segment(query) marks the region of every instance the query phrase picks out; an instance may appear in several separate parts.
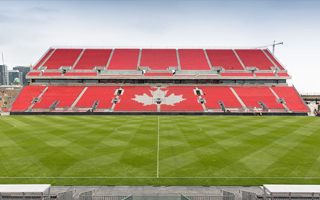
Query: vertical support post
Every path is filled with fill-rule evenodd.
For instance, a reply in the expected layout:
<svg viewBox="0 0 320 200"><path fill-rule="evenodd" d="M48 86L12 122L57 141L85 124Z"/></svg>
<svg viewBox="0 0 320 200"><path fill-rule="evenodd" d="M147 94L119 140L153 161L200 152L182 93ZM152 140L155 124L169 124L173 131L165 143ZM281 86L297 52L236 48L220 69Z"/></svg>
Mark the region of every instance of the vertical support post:
<svg viewBox="0 0 320 200"><path fill-rule="evenodd" d="M48 200L52 199L51 198L50 191L51 187L49 187L47 192L48 198Z"/></svg>
<svg viewBox="0 0 320 200"><path fill-rule="evenodd" d="M291 193L289 193L289 200L291 200Z"/></svg>
<svg viewBox="0 0 320 200"><path fill-rule="evenodd" d="M273 42L272 49L272 53L274 56L275 52L275 47L276 43L275 45L275 39Z"/></svg>

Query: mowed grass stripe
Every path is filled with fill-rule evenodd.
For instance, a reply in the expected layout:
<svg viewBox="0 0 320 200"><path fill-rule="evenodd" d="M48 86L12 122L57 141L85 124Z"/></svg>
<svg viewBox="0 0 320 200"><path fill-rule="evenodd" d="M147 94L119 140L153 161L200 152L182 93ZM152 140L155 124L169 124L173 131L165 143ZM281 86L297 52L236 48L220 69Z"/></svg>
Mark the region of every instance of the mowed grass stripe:
<svg viewBox="0 0 320 200"><path fill-rule="evenodd" d="M140 140L148 140L148 136L150 132L148 128L156 129L154 119L139 118L137 119L144 122L135 121L134 124L124 118L115 120L116 123L100 123L101 129L86 128L87 124L83 124L83 120L80 116L80 120L74 120L74 117L69 118L57 116L51 117L42 116L41 118L37 119L34 123L41 126L48 126L47 129L41 129L41 134L35 134L36 128L31 132L23 131L22 135L25 136L19 146L26 146L26 149L30 148L29 154L41 159L40 163L51 169L51 174L55 176L62 175L69 172L81 176L85 173L94 176L102 174L112 176L116 174L129 176L132 175L136 176L136 173L146 173L142 168L147 167L153 172L155 160L150 162L149 158L154 158L153 151L151 156L147 156L143 161L148 162L140 167L133 167L132 165L141 163L141 161L135 162L141 154L144 145L150 144ZM108 127L112 127L119 142L113 143L120 143L120 147L116 149L117 153L112 153L113 146L106 143L101 145L100 143L105 136L105 142L115 137L109 137L110 131ZM70 156L70 146L73 152L82 152L83 154L74 157ZM140 137L138 143L142 141L142 144L135 144L134 138ZM67 129L61 128L61 126L54 126L54 124L60 125L63 124L69 128ZM147 129L147 134L141 135L145 130L141 129ZM47 134L42 134L43 130L47 130ZM153 144L148 149L156 148ZM70 130L75 133L70 136ZM66 136L69 140L69 145L66 141ZM134 129L139 129L139 131L133 132ZM107 131L102 128L107 127ZM34 148L35 144L39 148ZM46 148L46 152L41 150ZM60 137L60 141L56 140ZM31 140L32 145L29 145ZM150 127L150 120L152 124ZM39 163L34 163L38 165Z"/></svg>
<svg viewBox="0 0 320 200"><path fill-rule="evenodd" d="M189 147L187 147L188 151L186 151L184 146L186 143L185 141L180 149L179 146L170 148L170 153L174 156L171 160L177 160L175 157L183 159L180 163L171 164L174 163L170 160L169 164L166 165L169 166L169 171L175 173L177 170L182 176L187 176L191 174L194 176L200 175L205 172L205 173L218 176L221 174L216 172L237 161L244 156L256 150L257 147L249 148L250 146L246 143L252 139L254 145L256 143L261 145L260 139L254 135L251 135L246 132L247 129L250 129L248 123L250 123L250 118L247 118L247 120L240 124L236 123L226 127L224 134L221 134L222 137L215 139L216 135L212 137L207 137L203 134L197 132L196 129L202 129L196 126L201 126L201 123L196 124L188 123L191 125L184 126L183 129L184 134L191 133L183 138L189 138L188 143ZM252 175L252 171L244 166L241 167L239 163L235 167L242 170L241 175L246 175L242 173L247 173L247 176ZM232 170L232 169L225 173L230 173L235 176L239 176L239 174L232 174L240 170ZM173 129L172 132L178 133L180 132L172 127L168 128ZM187 165L184 165L179 171L179 165L187 163ZM212 126L213 129L218 128L213 125ZM196 165L197 170L192 170L196 167L193 166ZM264 145L268 145L267 140ZM191 132L187 132L188 128ZM175 174L167 174L171 176ZM178 155L181 151L181 156ZM186 154L190 153L190 155Z"/></svg>
<svg viewBox="0 0 320 200"><path fill-rule="evenodd" d="M264 161L261 157L256 158L259 160L252 162L257 164L257 168L253 168L246 162L240 162L249 155L269 145L270 139L264 139L268 134L272 134L273 129L268 129L267 131L263 130L258 137L250 132L241 135L242 137L235 138L229 139L227 143L223 141L221 142L226 144L224 149L213 156L221 157L225 162L218 161L215 170L214 174L218 175L222 173L223 174L227 173L231 176L253 176L257 175L256 171L259 167L263 167L262 161ZM272 140L276 139L282 135L273 135Z"/></svg>
<svg viewBox="0 0 320 200"><path fill-rule="evenodd" d="M157 142L158 116L12 116L0 119L0 162L0 177L2 183L39 183L48 181L53 184L106 185L236 185L252 185L264 183L320 183L319 138L319 118L294 117L194 116L160 116L159 171L160 178L156 178L157 172Z"/></svg>
<svg viewBox="0 0 320 200"><path fill-rule="evenodd" d="M294 142L287 140L280 144L282 148L287 149L283 154L279 154L277 162L275 162L269 167L272 169L276 169L271 172L265 169L265 174L277 174L277 171L279 175L286 176L310 176L309 172L315 170L311 168L316 165L318 158L319 160L320 153L318 148L319 144L317 141L320 141L320 128L319 124L317 120L312 120L305 122L303 127L298 129L294 131L294 134L299 136L300 140L294 145ZM276 167L276 165L288 166L292 166L292 170L285 172L287 173L281 172ZM301 157L301 151L305 152ZM318 165L318 170L320 170L320 165Z"/></svg>

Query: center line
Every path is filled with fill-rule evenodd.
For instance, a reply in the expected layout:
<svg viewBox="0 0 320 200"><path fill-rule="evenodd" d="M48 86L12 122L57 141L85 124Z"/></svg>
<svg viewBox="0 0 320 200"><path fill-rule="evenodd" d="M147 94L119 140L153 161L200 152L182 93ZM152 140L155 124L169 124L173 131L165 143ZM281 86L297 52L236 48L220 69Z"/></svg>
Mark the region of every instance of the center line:
<svg viewBox="0 0 320 200"><path fill-rule="evenodd" d="M160 147L159 149L160 145L160 120L158 115L158 128L157 143L157 178L159 178L159 151Z"/></svg>

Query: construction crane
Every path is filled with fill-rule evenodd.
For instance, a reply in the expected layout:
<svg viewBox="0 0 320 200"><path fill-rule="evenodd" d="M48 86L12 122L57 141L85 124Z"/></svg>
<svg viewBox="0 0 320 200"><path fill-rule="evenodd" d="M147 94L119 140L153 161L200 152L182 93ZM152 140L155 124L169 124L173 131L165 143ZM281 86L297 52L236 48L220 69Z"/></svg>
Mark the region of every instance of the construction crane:
<svg viewBox="0 0 320 200"><path fill-rule="evenodd" d="M283 42L276 42L274 39L272 46L272 53L274 56L275 52L275 47L278 45L283 45Z"/></svg>
<svg viewBox="0 0 320 200"><path fill-rule="evenodd" d="M2 51L2 61L3 65L5 65L4 62L4 55Z"/></svg>
<svg viewBox="0 0 320 200"><path fill-rule="evenodd" d="M259 47L256 48L264 48L272 46L272 53L274 56L275 52L275 47L278 45L282 45L285 43L281 42L277 42L274 40L272 44L267 45Z"/></svg>

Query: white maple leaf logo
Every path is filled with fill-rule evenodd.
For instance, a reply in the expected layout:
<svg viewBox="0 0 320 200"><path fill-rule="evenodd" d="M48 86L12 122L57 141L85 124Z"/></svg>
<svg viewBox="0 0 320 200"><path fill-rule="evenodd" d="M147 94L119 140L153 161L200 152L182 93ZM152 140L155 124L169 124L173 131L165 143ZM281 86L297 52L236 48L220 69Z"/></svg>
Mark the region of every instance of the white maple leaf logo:
<svg viewBox="0 0 320 200"><path fill-rule="evenodd" d="M185 100L183 97L183 95L176 95L173 93L166 97L168 90L164 91L159 88L156 90L150 90L150 92L152 96L150 96L145 93L141 95L135 95L135 98L131 99L137 102L141 103L145 106L149 105L158 104L165 105L169 105L173 106L174 104L179 103Z"/></svg>

